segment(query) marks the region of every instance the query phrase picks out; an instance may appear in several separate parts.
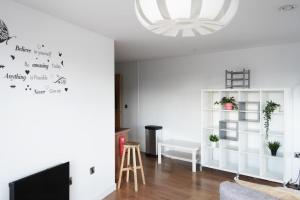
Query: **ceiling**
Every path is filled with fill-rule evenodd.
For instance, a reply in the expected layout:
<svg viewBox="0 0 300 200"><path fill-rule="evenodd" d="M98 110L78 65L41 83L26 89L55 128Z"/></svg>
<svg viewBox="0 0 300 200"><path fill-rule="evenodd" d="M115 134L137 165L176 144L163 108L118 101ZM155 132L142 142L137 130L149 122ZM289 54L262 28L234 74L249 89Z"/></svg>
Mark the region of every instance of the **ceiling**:
<svg viewBox="0 0 300 200"><path fill-rule="evenodd" d="M204 53L259 46L296 42L300 42L300 4L299 0L240 0L240 6L237 15L227 27L213 34L191 38L171 38L154 34L146 30L138 21L135 15L134 6L134 0L15 0L15 1L64 20L96 32L107 37L114 39L116 42L116 61L119 62L154 59L175 56ZM289 12L280 12L278 8L285 4L298 4L298 8Z"/></svg>

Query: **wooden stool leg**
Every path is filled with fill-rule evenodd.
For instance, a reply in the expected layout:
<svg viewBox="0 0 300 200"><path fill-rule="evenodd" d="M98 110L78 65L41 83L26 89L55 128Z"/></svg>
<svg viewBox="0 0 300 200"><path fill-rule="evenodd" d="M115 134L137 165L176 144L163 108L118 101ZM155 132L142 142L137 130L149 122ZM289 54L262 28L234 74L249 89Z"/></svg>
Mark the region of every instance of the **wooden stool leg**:
<svg viewBox="0 0 300 200"><path fill-rule="evenodd" d="M133 154L133 164L134 178L134 182L135 192L139 191L138 190L137 179L137 173L136 158L136 154L135 147L132 148Z"/></svg>
<svg viewBox="0 0 300 200"><path fill-rule="evenodd" d="M128 170L127 168L126 180L127 184L129 182L129 178L130 168L130 158L131 160L130 155L131 150L129 147L127 155L127 166Z"/></svg>
<svg viewBox="0 0 300 200"><path fill-rule="evenodd" d="M139 162L141 169L142 180L144 185L145 185L145 179L143 165L140 152L140 147L138 147L137 150L139 161Z"/></svg>
<svg viewBox="0 0 300 200"><path fill-rule="evenodd" d="M122 157L120 169L119 176L118 185L118 189L120 189L122 177L123 169L124 161L127 148L125 146L124 149Z"/></svg>

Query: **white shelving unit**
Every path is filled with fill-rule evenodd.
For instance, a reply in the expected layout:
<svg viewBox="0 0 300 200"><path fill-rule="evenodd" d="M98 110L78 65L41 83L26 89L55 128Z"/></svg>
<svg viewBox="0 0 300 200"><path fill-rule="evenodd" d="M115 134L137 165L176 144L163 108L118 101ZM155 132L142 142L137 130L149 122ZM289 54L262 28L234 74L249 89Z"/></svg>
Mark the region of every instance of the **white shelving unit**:
<svg viewBox="0 0 300 200"><path fill-rule="evenodd" d="M202 90L202 98L201 105L202 109L201 114L201 162L202 166L230 172L253 177L281 183L287 182L291 177L292 142L291 123L291 103L290 105L291 94L289 89L234 89L212 90ZM280 109L275 112L272 116L272 120L270 124L269 141L279 141L282 145L278 151L277 156L273 157L266 145L263 112L262 112L266 102L271 100L281 105ZM225 96L229 97L234 96L237 102L243 102L243 110L235 110L231 111L225 110L219 105L214 105L214 102L219 101ZM214 134L219 135L219 131L226 131L229 139L232 132L233 136L238 130L238 140L221 139L216 148L211 147L209 139L209 134ZM222 129L219 128L219 122L224 120L238 123L238 129L229 127ZM242 113L242 121L238 113Z"/></svg>

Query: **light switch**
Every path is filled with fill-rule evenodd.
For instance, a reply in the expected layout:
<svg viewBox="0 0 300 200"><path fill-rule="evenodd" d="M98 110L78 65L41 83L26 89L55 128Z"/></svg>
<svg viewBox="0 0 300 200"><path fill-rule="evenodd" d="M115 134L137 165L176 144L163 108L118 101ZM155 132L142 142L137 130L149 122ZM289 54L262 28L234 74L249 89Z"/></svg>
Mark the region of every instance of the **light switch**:
<svg viewBox="0 0 300 200"><path fill-rule="evenodd" d="M90 169L90 173L91 175L95 173L95 167L91 167Z"/></svg>

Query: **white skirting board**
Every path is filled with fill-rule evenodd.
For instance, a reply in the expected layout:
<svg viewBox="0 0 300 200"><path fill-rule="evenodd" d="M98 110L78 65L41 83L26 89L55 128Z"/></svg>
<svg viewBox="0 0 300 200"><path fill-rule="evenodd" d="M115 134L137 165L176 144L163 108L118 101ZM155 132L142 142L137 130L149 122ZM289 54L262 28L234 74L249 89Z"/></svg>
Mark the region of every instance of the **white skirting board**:
<svg viewBox="0 0 300 200"><path fill-rule="evenodd" d="M116 184L114 184L109 187L103 192L101 193L103 194L101 194L94 199L95 200L101 200L108 196L109 195L116 190Z"/></svg>

